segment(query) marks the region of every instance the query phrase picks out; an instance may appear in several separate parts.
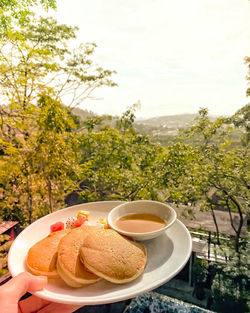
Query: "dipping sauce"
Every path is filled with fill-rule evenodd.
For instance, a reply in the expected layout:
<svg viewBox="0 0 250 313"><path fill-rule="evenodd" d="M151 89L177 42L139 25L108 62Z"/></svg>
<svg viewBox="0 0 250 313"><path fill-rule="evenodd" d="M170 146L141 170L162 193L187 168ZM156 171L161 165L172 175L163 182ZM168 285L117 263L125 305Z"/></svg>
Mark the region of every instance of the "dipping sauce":
<svg viewBox="0 0 250 313"><path fill-rule="evenodd" d="M117 220L115 224L118 229L128 232L137 233L143 233L155 231L160 229L166 226L166 222L161 218L157 216L152 214L143 213L141 214L130 214L123 216Z"/></svg>

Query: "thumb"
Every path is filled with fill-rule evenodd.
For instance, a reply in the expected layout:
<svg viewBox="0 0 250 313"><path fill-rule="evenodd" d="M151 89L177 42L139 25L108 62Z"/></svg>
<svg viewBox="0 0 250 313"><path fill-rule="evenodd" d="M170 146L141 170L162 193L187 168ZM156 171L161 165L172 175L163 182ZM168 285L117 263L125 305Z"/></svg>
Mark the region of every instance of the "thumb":
<svg viewBox="0 0 250 313"><path fill-rule="evenodd" d="M19 274L2 286L0 288L0 293L4 293L5 297L11 299L11 303L17 303L22 296L27 292L32 292L40 290L44 288L47 284L47 277L41 276L35 276L27 272L24 272Z"/></svg>

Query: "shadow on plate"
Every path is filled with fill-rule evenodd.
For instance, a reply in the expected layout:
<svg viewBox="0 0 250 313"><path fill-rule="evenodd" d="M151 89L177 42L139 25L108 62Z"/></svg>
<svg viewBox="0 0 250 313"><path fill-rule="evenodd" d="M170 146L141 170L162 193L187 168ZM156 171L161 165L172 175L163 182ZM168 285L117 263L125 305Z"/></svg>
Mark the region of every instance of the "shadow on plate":
<svg viewBox="0 0 250 313"><path fill-rule="evenodd" d="M144 272L147 273L151 272L155 270L161 266L166 263L166 262L171 256L173 252L174 246L172 240L168 237L166 233L163 233L163 234L156 238L145 242L145 244L147 248L147 264Z"/></svg>

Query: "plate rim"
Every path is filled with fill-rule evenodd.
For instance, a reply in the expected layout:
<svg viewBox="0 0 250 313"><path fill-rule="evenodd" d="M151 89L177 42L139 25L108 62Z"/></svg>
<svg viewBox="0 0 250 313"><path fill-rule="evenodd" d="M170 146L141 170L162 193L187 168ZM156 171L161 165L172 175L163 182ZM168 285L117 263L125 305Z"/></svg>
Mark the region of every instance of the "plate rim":
<svg viewBox="0 0 250 313"><path fill-rule="evenodd" d="M175 223L171 226L175 228L175 224L179 224L179 225L187 235L188 247L187 252L183 261L181 265L174 270L167 278L163 278L153 285L144 288L134 292L132 294L126 295L127 294L116 296L110 297L110 296L106 299L93 300L92 298L88 299L84 298L80 298L76 300L68 299L63 299L63 294L58 294L58 299L48 294L44 290L33 292L32 294L40 298L53 302L61 303L65 304L84 305L96 305L112 303L122 301L133 298L157 288L169 281L179 273L184 267L188 261L191 255L192 251L192 238L190 233L185 225L178 219L176 219ZM8 268L13 278L20 273L13 275L13 271L10 260L11 260L13 252L15 248L15 242L17 242L19 236L26 230L31 227L34 227L34 224L50 216L62 211L72 210L72 208L82 207L84 205L93 204L107 203L105 204L111 203L119 205L119 203L128 202L126 201L99 201L84 203L79 204L63 208L52 213L46 215L40 218L28 226L17 236L12 244L8 254ZM165 232L169 231L167 229Z"/></svg>

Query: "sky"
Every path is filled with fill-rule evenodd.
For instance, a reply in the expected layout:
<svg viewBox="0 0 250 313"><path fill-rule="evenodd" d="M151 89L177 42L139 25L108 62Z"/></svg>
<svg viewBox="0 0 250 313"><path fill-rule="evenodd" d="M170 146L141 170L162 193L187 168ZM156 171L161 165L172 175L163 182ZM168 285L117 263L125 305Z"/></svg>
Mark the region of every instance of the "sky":
<svg viewBox="0 0 250 313"><path fill-rule="evenodd" d="M101 114L121 115L127 108L140 100L141 108L137 110L136 117L141 118L187 113L197 113L200 107L207 107L210 114L218 116L232 114L248 102L246 95L247 84L246 80L247 66L244 62L244 56L250 56L250 2L246 0L104 0L57 0L57 11L53 14L59 22L79 27L77 42L81 43L92 42L97 43L97 48L92 60L103 67L118 72L112 77L119 87L103 87L95 91L93 95L97 100L87 99L79 107Z"/></svg>

